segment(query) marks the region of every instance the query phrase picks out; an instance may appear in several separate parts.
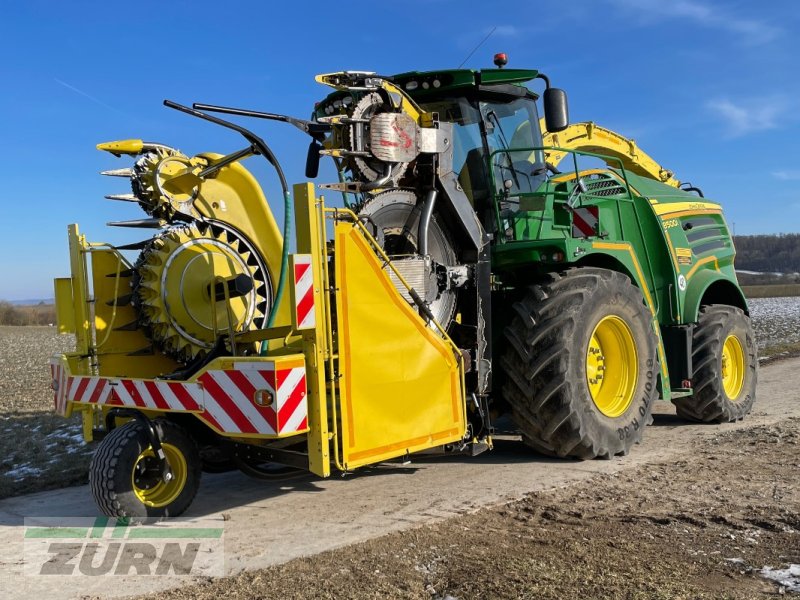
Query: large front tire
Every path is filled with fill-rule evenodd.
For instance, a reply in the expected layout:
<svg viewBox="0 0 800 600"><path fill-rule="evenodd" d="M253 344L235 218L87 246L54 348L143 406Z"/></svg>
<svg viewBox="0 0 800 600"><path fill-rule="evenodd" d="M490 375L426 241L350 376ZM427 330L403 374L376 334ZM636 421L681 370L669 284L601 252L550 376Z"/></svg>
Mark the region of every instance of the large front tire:
<svg viewBox="0 0 800 600"><path fill-rule="evenodd" d="M530 287L525 297L514 305L515 316L505 332L509 346L501 360L506 376L503 391L526 443L536 450L546 454L587 459L625 454L641 439L644 427L652 421L651 412L657 393L658 362L656 337L652 328L652 316L643 303L641 294L626 275L598 268L577 268L551 277L546 283Z"/></svg>
<svg viewBox="0 0 800 600"><path fill-rule="evenodd" d="M723 305L710 305L702 308L693 335L692 359L693 363L693 395L672 399L679 417L696 422L713 423L732 422L743 419L751 410L755 400L758 361L754 334L750 318L740 309Z"/></svg>
<svg viewBox="0 0 800 600"><path fill-rule="evenodd" d="M181 427L164 419L158 419L153 422L170 466L171 480L164 481L145 429L138 421L132 420L112 430L101 442L90 465L89 479L91 491L97 505L103 514L113 517L153 518L175 517L183 513L190 505L198 490L201 470L201 461L195 443Z"/></svg>

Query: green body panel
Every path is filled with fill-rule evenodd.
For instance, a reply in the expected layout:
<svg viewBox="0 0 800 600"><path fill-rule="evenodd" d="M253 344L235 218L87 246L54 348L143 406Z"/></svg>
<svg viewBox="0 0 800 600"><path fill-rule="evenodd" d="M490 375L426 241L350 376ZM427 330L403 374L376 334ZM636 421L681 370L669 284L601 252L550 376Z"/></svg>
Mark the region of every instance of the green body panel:
<svg viewBox="0 0 800 600"><path fill-rule="evenodd" d="M668 243L667 255L671 257L671 264L677 289L675 318L668 322L693 323L697 321L699 309L704 296L712 287L721 291L715 294L715 301L739 307L748 312L747 304L736 277L734 266L735 248L720 205L708 200L642 176L628 174L628 181L638 194L647 198ZM685 281L685 286L681 286L681 275Z"/></svg>
<svg viewBox="0 0 800 600"><path fill-rule="evenodd" d="M662 397L669 399L671 388L679 390L680 382L669 382L665 349L661 340L661 328L696 323L701 304L710 300L748 309L737 281L733 265L735 250L719 205L673 187L617 169L585 171L579 175L588 185L588 192L579 194L574 211L596 207L598 223L593 236L573 229L574 213L566 201L574 189L575 174L550 178L533 193L499 197L497 216L497 234L492 250L493 272L500 286L520 287L536 280L545 273L583 266L596 266L625 272L642 291L645 301L653 313L654 330L658 336L662 375Z"/></svg>
<svg viewBox="0 0 800 600"><path fill-rule="evenodd" d="M519 209L508 214L498 216L498 231L505 231L505 235L498 235L493 250L493 267L499 276L516 280L548 271L576 265L603 263L597 255L609 255L619 262L619 256L608 249L610 244L628 243L639 265L639 273L626 269L642 288L646 285L659 321L663 326L696 322L698 306L704 291L717 281L727 283L731 293L730 303L746 309L745 301L737 282L733 266L735 250L719 205L667 185L619 170L593 170L594 181L604 183L602 196L589 192L581 195L574 209L596 207L598 214L597 235L586 236L573 232L573 213L565 203L574 186L571 181L548 180L535 193L519 195ZM611 194L606 184L613 184L618 192Z"/></svg>

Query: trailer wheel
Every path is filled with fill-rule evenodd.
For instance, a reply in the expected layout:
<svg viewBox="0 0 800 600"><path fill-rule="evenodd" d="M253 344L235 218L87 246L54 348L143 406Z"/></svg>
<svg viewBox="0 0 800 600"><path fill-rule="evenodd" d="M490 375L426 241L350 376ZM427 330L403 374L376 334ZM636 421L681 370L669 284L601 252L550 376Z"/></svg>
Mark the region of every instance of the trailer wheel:
<svg viewBox="0 0 800 600"><path fill-rule="evenodd" d="M587 459L625 454L641 439L644 427L652 421L651 412L657 393L656 381L658 373L657 344L650 313L645 306L640 292L625 275L613 271L586 267L552 275L546 283L530 287L524 298L513 305L515 316L504 332L509 346L500 360L506 376L503 392L512 409L514 419L523 432L523 440L534 449L549 455Z"/></svg>
<svg viewBox="0 0 800 600"><path fill-rule="evenodd" d="M200 482L201 462L196 445L186 432L176 424L163 419L156 419L154 424L161 440L163 449L169 463L172 479L165 482L145 429L137 420L130 421L112 431L103 439L90 465L89 480L92 493L98 507L105 515L116 517L145 517L158 518L178 516L186 510L196 495Z"/></svg>
<svg viewBox="0 0 800 600"><path fill-rule="evenodd" d="M701 309L700 315L693 334L692 349L694 371L693 380L694 395L672 399L678 415L692 421L710 423L732 422L743 419L751 410L755 400L758 364L755 338L750 318L740 309L723 305L710 305Z"/></svg>

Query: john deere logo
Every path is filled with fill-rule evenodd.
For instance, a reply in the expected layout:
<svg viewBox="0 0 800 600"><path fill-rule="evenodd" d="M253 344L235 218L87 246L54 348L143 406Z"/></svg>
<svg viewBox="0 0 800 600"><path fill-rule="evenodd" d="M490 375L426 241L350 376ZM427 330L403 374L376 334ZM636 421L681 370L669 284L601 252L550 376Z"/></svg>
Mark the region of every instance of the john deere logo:
<svg viewBox="0 0 800 600"><path fill-rule="evenodd" d="M172 576L204 575L217 576L224 574L224 563L222 519L171 519L152 524L131 524L127 519L95 518L25 518L24 548L25 570L27 575L107 576L111 575Z"/></svg>

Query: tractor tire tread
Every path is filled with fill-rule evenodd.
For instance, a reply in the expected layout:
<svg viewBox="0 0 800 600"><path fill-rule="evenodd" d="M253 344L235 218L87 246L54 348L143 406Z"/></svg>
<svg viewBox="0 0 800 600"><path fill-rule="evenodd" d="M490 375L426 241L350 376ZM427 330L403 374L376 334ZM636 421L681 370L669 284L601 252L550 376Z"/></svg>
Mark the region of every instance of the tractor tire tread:
<svg viewBox="0 0 800 600"><path fill-rule="evenodd" d="M672 399L678 416L690 421L705 423L722 423L742 420L751 410L755 399L758 363L751 321L740 308L726 305L713 304L702 307L693 333L692 348L693 380L694 384L692 395ZM746 367L751 372L745 374L744 388L745 398L734 402L728 399L725 393L720 375L720 359L725 334L733 326L741 326L744 333L745 341L743 349L748 358Z"/></svg>
<svg viewBox="0 0 800 600"><path fill-rule="evenodd" d="M508 345L499 362L504 371L503 395L512 407L512 415L523 434L523 441L536 451L548 456L571 457L580 459L605 458L627 453L632 443L640 441L642 427L628 440L594 439L580 413L581 409L571 399L579 382L570 380L570 364L575 358L570 344L578 326L578 314L601 286L621 290L630 297L641 296L626 275L604 269L585 267L552 274L548 280L528 288L525 295L513 305L514 316L504 332ZM643 425L651 422L652 397L649 402ZM648 312L645 319L650 327L650 317ZM647 312L642 302L641 311Z"/></svg>

